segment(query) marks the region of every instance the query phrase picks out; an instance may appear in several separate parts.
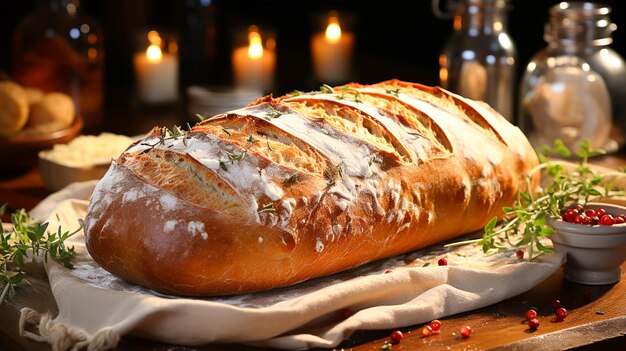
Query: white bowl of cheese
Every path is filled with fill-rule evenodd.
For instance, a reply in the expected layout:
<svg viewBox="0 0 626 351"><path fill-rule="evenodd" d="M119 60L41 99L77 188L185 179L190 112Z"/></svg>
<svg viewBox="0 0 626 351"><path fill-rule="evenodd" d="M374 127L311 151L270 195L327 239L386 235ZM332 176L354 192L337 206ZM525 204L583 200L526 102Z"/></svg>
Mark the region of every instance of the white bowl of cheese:
<svg viewBox="0 0 626 351"><path fill-rule="evenodd" d="M99 179L104 175L110 166L111 160L117 157L136 140L128 136L104 132L98 135L80 135L67 144L55 144L52 149L40 151L38 155L40 169L45 187L48 191L55 192L62 189L71 183Z"/></svg>

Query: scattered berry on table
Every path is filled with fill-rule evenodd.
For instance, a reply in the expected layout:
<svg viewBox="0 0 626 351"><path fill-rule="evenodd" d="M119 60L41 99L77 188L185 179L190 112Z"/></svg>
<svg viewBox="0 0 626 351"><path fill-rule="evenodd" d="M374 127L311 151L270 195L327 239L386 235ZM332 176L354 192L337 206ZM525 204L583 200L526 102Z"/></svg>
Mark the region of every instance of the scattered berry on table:
<svg viewBox="0 0 626 351"><path fill-rule="evenodd" d="M557 309L556 309L555 313L555 317L559 320L564 320L568 313L568 312L565 308L561 307Z"/></svg>
<svg viewBox="0 0 626 351"><path fill-rule="evenodd" d="M536 310L532 309L530 309L526 311L525 316L527 320L529 320L537 317L537 313Z"/></svg>
<svg viewBox="0 0 626 351"><path fill-rule="evenodd" d="M432 320L429 325L432 330L432 331L437 332L441 329L442 324L441 321L437 320Z"/></svg>
<svg viewBox="0 0 626 351"><path fill-rule="evenodd" d="M460 328L460 333L463 338L469 338L472 332L472 328L471 327L466 325Z"/></svg>
<svg viewBox="0 0 626 351"><path fill-rule="evenodd" d="M440 258L438 261L438 265L441 266L446 266L448 263L446 258Z"/></svg>
<svg viewBox="0 0 626 351"><path fill-rule="evenodd" d="M404 337L404 336L402 332L398 330L394 330L390 335L391 341L393 343L400 343L400 342Z"/></svg>
<svg viewBox="0 0 626 351"><path fill-rule="evenodd" d="M528 320L528 325L531 330L535 330L539 327L540 323L538 319L536 318L532 318Z"/></svg>

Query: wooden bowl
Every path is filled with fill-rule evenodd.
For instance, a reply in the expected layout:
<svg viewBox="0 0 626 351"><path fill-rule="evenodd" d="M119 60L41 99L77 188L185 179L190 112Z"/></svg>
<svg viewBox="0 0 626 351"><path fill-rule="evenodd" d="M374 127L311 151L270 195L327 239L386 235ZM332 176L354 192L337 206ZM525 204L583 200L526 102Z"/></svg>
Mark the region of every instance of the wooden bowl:
<svg viewBox="0 0 626 351"><path fill-rule="evenodd" d="M84 123L81 117L77 116L70 127L62 130L46 134L24 137L17 137L5 139L0 138L0 170L18 170L32 168L38 164L38 155L39 151L52 148L56 144L65 144L69 142L81 133Z"/></svg>

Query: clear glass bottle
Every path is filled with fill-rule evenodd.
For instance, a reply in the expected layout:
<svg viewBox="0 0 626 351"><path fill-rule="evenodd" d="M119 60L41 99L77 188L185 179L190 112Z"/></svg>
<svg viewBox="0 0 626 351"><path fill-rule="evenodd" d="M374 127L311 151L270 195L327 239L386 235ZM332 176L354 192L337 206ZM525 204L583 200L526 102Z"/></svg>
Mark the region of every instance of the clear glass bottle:
<svg viewBox="0 0 626 351"><path fill-rule="evenodd" d="M485 101L509 120L513 122L513 101L516 84L516 48L512 39L507 30L508 11L507 6L509 0L461 0L457 5L453 23L454 31L445 43L439 59L440 70L439 74L442 87L469 98Z"/></svg>
<svg viewBox="0 0 626 351"><path fill-rule="evenodd" d="M544 36L547 46L535 54L527 66L520 84L519 113L519 126L536 148L546 145L552 145L556 139L560 139L571 149L576 148L584 140L589 141L594 148L602 148L610 152L618 150L624 143L624 132L626 132L626 65L620 55L609 46L612 42L611 36L616 27L610 19L611 8L601 3L585 2L562 2L549 8L550 17L545 26Z"/></svg>
<svg viewBox="0 0 626 351"><path fill-rule="evenodd" d="M98 22L92 17L82 12L79 0L38 0L36 9L18 23L13 33L12 50L12 75L16 82L28 87L39 88L45 92L58 91L66 93L72 97L76 105L76 110L83 118L86 131L98 129L102 121L103 91L103 69L104 59L103 32Z"/></svg>

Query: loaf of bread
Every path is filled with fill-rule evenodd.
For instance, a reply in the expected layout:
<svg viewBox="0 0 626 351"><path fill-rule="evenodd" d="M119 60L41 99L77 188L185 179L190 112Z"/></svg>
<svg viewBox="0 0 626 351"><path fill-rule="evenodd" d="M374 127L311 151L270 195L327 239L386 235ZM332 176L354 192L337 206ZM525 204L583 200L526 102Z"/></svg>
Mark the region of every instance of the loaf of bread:
<svg viewBox="0 0 626 351"><path fill-rule="evenodd" d="M187 131L157 127L115 159L105 177L96 185L85 220L86 246L94 260L114 275L161 292L192 296L234 294L288 286L312 278L325 276L370 262L438 243L481 229L494 215L502 215L502 207L512 205L519 190L525 189L527 172L538 164L536 154L520 130L483 102L466 99L443 89L395 80L368 85L352 84L305 93L297 92L278 97L266 96L242 108L207 119Z"/></svg>
<svg viewBox="0 0 626 351"><path fill-rule="evenodd" d="M27 96L23 88L19 85L11 81L0 81L0 138L13 136L23 128L27 121L28 117L29 109Z"/></svg>

